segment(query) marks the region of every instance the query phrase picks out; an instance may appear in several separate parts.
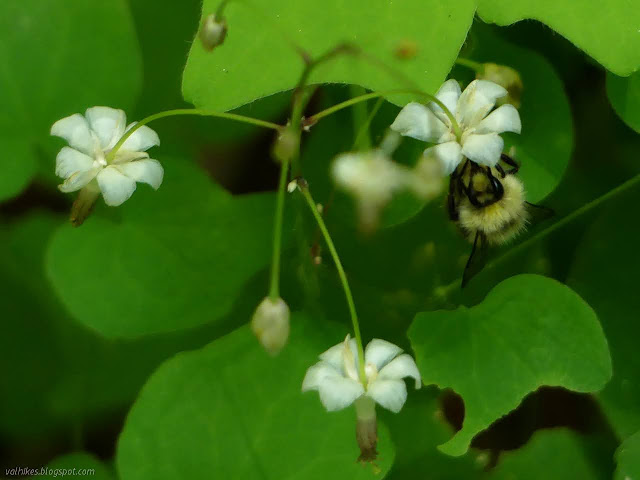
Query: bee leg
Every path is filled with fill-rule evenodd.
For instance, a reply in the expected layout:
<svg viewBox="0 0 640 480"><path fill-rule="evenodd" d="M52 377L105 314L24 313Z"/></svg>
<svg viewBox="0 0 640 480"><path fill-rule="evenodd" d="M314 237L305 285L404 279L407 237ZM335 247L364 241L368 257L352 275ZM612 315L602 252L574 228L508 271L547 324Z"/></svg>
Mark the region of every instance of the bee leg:
<svg viewBox="0 0 640 480"><path fill-rule="evenodd" d="M501 153L501 161L502 161L511 167L513 167L506 173L509 174L516 174L519 170L520 166L508 155L503 153L502 155Z"/></svg>
<svg viewBox="0 0 640 480"><path fill-rule="evenodd" d="M461 185L464 193L467 197L473 206L479 208L487 206L477 198L475 190L473 186L473 179L471 176L468 186Z"/></svg>
<svg viewBox="0 0 640 480"><path fill-rule="evenodd" d="M491 173L491 170L488 166L486 173L490 183L494 196L492 203L496 202L502 199L504 195L504 188L501 182Z"/></svg>
<svg viewBox="0 0 640 480"><path fill-rule="evenodd" d="M532 220L537 221L542 221L546 220L555 216L555 211L551 208L531 203L532 202L524 202L528 207L532 207L536 210L533 213L535 218Z"/></svg>
<svg viewBox="0 0 640 480"><path fill-rule="evenodd" d="M505 178L506 174L505 170L503 168L500 164L496 164L495 168L499 173L501 177L501 178Z"/></svg>
<svg viewBox="0 0 640 480"><path fill-rule="evenodd" d="M464 270L462 280L461 286L463 289L473 277L482 270L486 262L487 246L485 234L477 231L474 240L472 250Z"/></svg>

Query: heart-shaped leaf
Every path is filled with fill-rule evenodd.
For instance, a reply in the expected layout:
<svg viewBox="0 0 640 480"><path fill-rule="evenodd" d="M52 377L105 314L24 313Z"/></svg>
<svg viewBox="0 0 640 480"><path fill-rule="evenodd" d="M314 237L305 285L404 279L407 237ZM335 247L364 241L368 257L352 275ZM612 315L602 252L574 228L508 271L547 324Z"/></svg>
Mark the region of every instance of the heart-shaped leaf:
<svg viewBox="0 0 640 480"><path fill-rule="evenodd" d="M351 83L375 90L414 88L416 84L428 92L434 92L443 81L464 41L475 11L475 1L461 0L451 3L434 0L406 0L399 2L360 0L326 0L320 3L291 0L257 0L250 3L230 2L224 12L229 28L224 44L207 53L196 38L190 53L183 80L184 98L197 106L220 110L228 110L272 94L293 88L302 72L304 62L289 42L297 44L315 57L345 42L354 44L376 58L375 63L348 54L320 66L310 79L315 83ZM215 12L220 0L204 0L203 18ZM400 73L390 74L389 68ZM387 66L380 68L379 61Z"/></svg>
<svg viewBox="0 0 640 480"><path fill-rule="evenodd" d="M465 403L465 416L462 429L450 440L438 448L452 455L460 455L466 452L473 437L500 417L515 409L525 395L544 385L559 386L579 392L592 392L601 389L611 377L611 362L606 340L593 310L569 288L549 278L533 275L520 275L510 278L495 286L482 303L471 308L462 306L453 311L432 311L418 314L409 330L409 336L424 383L452 389L462 396Z"/></svg>
<svg viewBox="0 0 640 480"><path fill-rule="evenodd" d="M251 277L269 262L271 247L271 228L274 199L272 194L261 194L233 197L208 179L205 173L184 160L163 160L166 180L156 193L144 185L119 210L109 209L109 213L122 215L122 219L109 219L96 213L80 229L66 225L60 228L51 241L47 264L48 274L63 302L79 321L108 337L130 337L189 328L220 318L229 310L238 292Z"/></svg>
<svg viewBox="0 0 640 480"><path fill-rule="evenodd" d="M570 1L544 0L478 0L478 14L485 21L505 26L524 19L533 19L541 21L565 37L615 74L625 76L631 74L640 67L640 37L638 30L640 23L640 11L634 3L627 0L609 0L605 3L599 0L574 0Z"/></svg>

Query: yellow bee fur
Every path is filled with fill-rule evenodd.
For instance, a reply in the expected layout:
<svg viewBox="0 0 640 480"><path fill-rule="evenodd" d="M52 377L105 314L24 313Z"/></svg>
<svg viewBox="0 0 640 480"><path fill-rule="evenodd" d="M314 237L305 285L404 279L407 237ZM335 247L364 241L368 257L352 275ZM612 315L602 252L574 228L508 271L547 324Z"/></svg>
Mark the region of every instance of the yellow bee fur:
<svg viewBox="0 0 640 480"><path fill-rule="evenodd" d="M470 242L474 241L477 232L483 233L490 245L498 245L506 243L513 239L525 229L529 218L525 202L525 192L522 182L514 175L507 175L502 179L496 170L491 169L495 177L499 178L504 190L504 194L501 199L489 205L480 207L473 205L465 195L461 198L458 207L459 218L457 223ZM491 195L489 181L486 174L479 172L472 175L472 185L477 197L481 201Z"/></svg>

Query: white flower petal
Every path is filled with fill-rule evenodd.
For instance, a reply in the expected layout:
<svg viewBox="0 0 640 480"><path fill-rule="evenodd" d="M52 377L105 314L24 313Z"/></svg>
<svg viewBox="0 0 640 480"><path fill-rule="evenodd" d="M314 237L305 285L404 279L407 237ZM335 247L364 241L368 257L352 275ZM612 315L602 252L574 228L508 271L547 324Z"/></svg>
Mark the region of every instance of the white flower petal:
<svg viewBox="0 0 640 480"><path fill-rule="evenodd" d="M115 109L109 107L97 106L86 110L85 115L91 128L98 138L103 149L112 148L124 133L126 125L126 115L123 110Z"/></svg>
<svg viewBox="0 0 640 480"><path fill-rule="evenodd" d="M483 80L473 80L467 87L461 95L458 102L456 116L462 127L466 129L475 127L491 110L494 106L497 99L503 96L507 95L507 90L501 86L489 81Z"/></svg>
<svg viewBox="0 0 640 480"><path fill-rule="evenodd" d="M435 157L439 162L444 175L450 175L456 168L462 160L462 148L457 142L451 141L434 146L429 148L424 151L424 155L428 157L431 156Z"/></svg>
<svg viewBox="0 0 640 480"><path fill-rule="evenodd" d="M458 102L461 92L460 84L454 79L449 79L442 85L436 94L435 97L443 103L455 117ZM447 125L450 121L440 106L434 103L431 103L431 107L437 112L445 116Z"/></svg>
<svg viewBox="0 0 640 480"><path fill-rule="evenodd" d="M164 171L162 166L157 160L151 159L143 159L117 165L118 170L130 178L131 178L137 182L143 182L148 184L157 190L162 183Z"/></svg>
<svg viewBox="0 0 640 480"><path fill-rule="evenodd" d="M402 349L396 345L381 339L372 339L365 348L365 362L374 364L378 371L392 359L402 352Z"/></svg>
<svg viewBox="0 0 640 480"><path fill-rule="evenodd" d="M447 132L448 128L431 110L424 105L415 102L411 102L402 109L390 127L393 130L404 136L406 136L427 142L436 142L443 134Z"/></svg>
<svg viewBox="0 0 640 480"><path fill-rule="evenodd" d="M402 379L406 377L411 377L415 379L416 390L421 387L421 376L414 360L409 354L403 354L395 358L379 371L378 378L382 380L387 379Z"/></svg>
<svg viewBox="0 0 640 480"><path fill-rule="evenodd" d="M340 372L333 366L326 362L319 362L312 366L307 370L302 386L302 392L313 390L318 390L323 381L327 378L341 377Z"/></svg>
<svg viewBox="0 0 640 480"><path fill-rule="evenodd" d="M141 151L145 151L154 146L160 145L160 141L156 132L147 126L145 125L136 130L124 143L121 148L128 150L139 152ZM132 123L127 127L127 131L133 127L137 123Z"/></svg>
<svg viewBox="0 0 640 480"><path fill-rule="evenodd" d="M344 373L343 360L343 354L344 342L341 342L321 354L320 354L319 358L325 362L329 363L331 365L339 371ZM357 365L358 358L357 347L355 339L350 339L349 344L352 351Z"/></svg>
<svg viewBox="0 0 640 480"><path fill-rule="evenodd" d="M61 149L56 158L56 168L55 173L60 177L65 179L77 172L89 171L93 166L93 159L87 155L75 149L66 146Z"/></svg>
<svg viewBox="0 0 640 480"><path fill-rule="evenodd" d="M367 391L367 395L374 399L380 405L395 413L399 412L406 401L407 395L406 384L401 380L386 380L378 379L371 384Z"/></svg>
<svg viewBox="0 0 640 480"><path fill-rule="evenodd" d="M90 130L87 120L81 114L75 114L56 121L51 128L51 135L57 136L63 138L68 142L69 146L93 157L96 145L96 142Z"/></svg>
<svg viewBox="0 0 640 480"><path fill-rule="evenodd" d="M86 171L79 171L69 176L64 182L64 183L58 186L59 190L63 192L67 193L79 190L86 186L90 182L95 178L100 169L98 168L93 168Z"/></svg>
<svg viewBox="0 0 640 480"><path fill-rule="evenodd" d="M465 138L463 146L462 153L471 160L477 163L493 167L498 163L501 154L504 147L504 142L500 135L494 133L489 134L472 134Z"/></svg>
<svg viewBox="0 0 640 480"><path fill-rule="evenodd" d="M359 397L364 394L364 388L360 382L349 378L345 378L340 375L335 377L325 377L319 385L319 391L320 399L322 403L328 411L335 411L343 409L350 405Z"/></svg>
<svg viewBox="0 0 640 480"><path fill-rule="evenodd" d="M480 122L476 128L474 133L480 134L509 132L520 133L521 131L521 121L518 110L512 104L504 104L495 110Z"/></svg>
<svg viewBox="0 0 640 480"><path fill-rule="evenodd" d="M108 166L100 171L97 176L97 180L103 195L106 204L110 206L119 206L132 195L136 188L136 181L123 174L114 166Z"/></svg>

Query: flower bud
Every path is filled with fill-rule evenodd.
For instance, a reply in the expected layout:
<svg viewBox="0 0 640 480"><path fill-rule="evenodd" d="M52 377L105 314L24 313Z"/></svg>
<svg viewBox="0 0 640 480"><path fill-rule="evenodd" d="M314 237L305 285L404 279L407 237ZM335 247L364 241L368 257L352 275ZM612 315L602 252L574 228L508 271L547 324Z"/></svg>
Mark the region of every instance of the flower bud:
<svg viewBox="0 0 640 480"><path fill-rule="evenodd" d="M285 129L279 132L274 143L272 151L273 156L280 162L288 161L296 155L300 144L300 136L292 127L286 127Z"/></svg>
<svg viewBox="0 0 640 480"><path fill-rule="evenodd" d="M355 400L355 405L357 421L356 428L356 437L361 453L358 459L361 462L373 462L377 457L377 422L375 408L375 401L370 397L364 395Z"/></svg>
<svg viewBox="0 0 640 480"><path fill-rule="evenodd" d="M210 14L204 19L199 33L199 37L202 45L207 51L211 51L216 47L220 45L224 42L227 32L227 25L225 19L217 20L215 14Z"/></svg>
<svg viewBox="0 0 640 480"><path fill-rule="evenodd" d="M289 323L290 313L289 308L282 298L278 298L274 300L269 297L265 297L255 311L251 321L251 329L267 352L272 355L277 355L287 343L290 327Z"/></svg>
<svg viewBox="0 0 640 480"><path fill-rule="evenodd" d="M80 226L91 213L98 197L100 193L100 188L93 182L87 185L80 190L71 208L70 220L73 226L76 227Z"/></svg>
<svg viewBox="0 0 640 480"><path fill-rule="evenodd" d="M483 63L483 70L475 76L479 79L487 80L495 83L505 88L508 92L507 96L497 100L497 105L509 103L519 108L521 104L521 97L523 88L523 84L520 76L517 70L507 66L490 63Z"/></svg>

